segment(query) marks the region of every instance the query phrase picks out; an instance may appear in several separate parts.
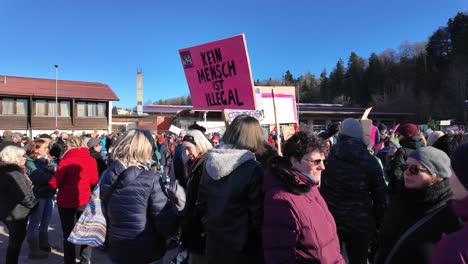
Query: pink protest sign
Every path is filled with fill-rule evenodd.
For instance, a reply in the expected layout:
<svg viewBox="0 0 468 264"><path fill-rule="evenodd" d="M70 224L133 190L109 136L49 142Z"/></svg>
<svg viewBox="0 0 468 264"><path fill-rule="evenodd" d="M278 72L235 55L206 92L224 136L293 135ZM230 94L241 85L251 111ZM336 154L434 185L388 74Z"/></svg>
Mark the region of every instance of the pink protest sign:
<svg viewBox="0 0 468 264"><path fill-rule="evenodd" d="M179 50L180 56L190 91L192 103L195 109L234 109L255 110L256 108L253 83L244 35L243 34L193 47Z"/></svg>

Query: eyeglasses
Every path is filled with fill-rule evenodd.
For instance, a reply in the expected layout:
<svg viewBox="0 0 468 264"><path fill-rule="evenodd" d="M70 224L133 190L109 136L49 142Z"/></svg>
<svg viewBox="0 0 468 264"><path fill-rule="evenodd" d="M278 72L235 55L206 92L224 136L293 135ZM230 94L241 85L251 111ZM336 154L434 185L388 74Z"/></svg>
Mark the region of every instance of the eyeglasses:
<svg viewBox="0 0 468 264"><path fill-rule="evenodd" d="M416 175L420 173L422 171L430 173L428 169L424 168L418 166L413 164L411 165L406 164L402 164L401 167L402 171L407 171L405 170L409 169L410 173L414 175Z"/></svg>
<svg viewBox="0 0 468 264"><path fill-rule="evenodd" d="M322 161L324 165L325 163L326 165L327 161L326 159L318 159L314 160L308 159L303 158L302 160L308 161L313 163L313 165L319 165Z"/></svg>

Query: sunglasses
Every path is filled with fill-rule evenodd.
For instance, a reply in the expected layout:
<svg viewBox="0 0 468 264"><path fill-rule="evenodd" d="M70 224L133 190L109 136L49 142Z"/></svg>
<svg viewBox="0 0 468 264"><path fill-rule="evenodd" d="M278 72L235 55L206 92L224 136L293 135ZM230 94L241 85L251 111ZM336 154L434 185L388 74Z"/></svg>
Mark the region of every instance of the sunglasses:
<svg viewBox="0 0 468 264"><path fill-rule="evenodd" d="M402 164L401 167L402 171L407 171L405 170L409 169L409 171L412 175L416 175L420 173L421 171L430 173L428 169L424 168L418 166L413 164L414 165Z"/></svg>
<svg viewBox="0 0 468 264"><path fill-rule="evenodd" d="M303 158L302 160L308 161L313 163L313 165L319 165L322 161L324 165L325 163L326 165L327 161L326 159L315 159L317 160L305 159Z"/></svg>

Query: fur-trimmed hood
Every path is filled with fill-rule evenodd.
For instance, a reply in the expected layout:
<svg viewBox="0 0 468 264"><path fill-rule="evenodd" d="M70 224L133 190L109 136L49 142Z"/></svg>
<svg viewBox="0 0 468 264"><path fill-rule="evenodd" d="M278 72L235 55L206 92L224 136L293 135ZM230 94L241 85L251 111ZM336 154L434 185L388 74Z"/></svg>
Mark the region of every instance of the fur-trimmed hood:
<svg viewBox="0 0 468 264"><path fill-rule="evenodd" d="M208 175L214 180L219 180L224 177L230 174L237 168L244 163L250 160L255 159L255 155L251 151L247 150L240 149L236 149L231 145L224 144L208 151L207 158L205 165L205 169Z"/></svg>
<svg viewBox="0 0 468 264"><path fill-rule="evenodd" d="M300 172L293 169L291 164L285 157L277 156L270 159L268 170L264 180L263 187L264 192L276 186L284 186L289 192L297 195L301 195L306 194L310 192L311 186L314 183L307 179L306 176L301 174Z"/></svg>

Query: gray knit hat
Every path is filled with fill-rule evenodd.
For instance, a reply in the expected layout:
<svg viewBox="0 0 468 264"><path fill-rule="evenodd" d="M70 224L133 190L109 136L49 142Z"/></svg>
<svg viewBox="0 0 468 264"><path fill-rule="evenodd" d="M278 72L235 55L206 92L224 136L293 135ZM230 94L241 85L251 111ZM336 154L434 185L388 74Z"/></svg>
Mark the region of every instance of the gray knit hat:
<svg viewBox="0 0 468 264"><path fill-rule="evenodd" d="M101 142L101 140L97 138L93 138L89 139L87 143L87 147L90 148L94 147L100 144Z"/></svg>
<svg viewBox="0 0 468 264"><path fill-rule="evenodd" d="M357 120L353 118L347 118L342 121L340 128L340 134L355 138L362 139L363 137L363 129L361 123Z"/></svg>
<svg viewBox="0 0 468 264"><path fill-rule="evenodd" d="M430 146L422 147L415 150L408 156L411 158L413 158L420 162L425 168L429 170L430 174L433 176L437 176L443 178L447 178L451 177L452 173L450 165L450 159L445 152Z"/></svg>

